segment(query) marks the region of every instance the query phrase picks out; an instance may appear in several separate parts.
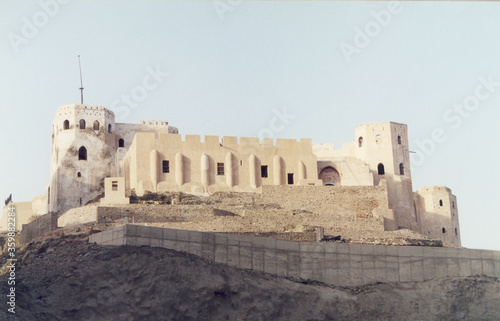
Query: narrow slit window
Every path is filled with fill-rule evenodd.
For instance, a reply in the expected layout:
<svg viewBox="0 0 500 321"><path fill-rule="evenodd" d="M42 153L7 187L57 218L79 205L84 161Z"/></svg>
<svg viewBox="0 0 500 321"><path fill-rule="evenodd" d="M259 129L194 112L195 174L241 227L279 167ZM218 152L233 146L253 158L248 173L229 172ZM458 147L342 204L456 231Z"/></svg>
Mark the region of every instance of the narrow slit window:
<svg viewBox="0 0 500 321"><path fill-rule="evenodd" d="M224 175L224 163L217 163L217 175Z"/></svg>
<svg viewBox="0 0 500 321"><path fill-rule="evenodd" d="M266 178L268 177L268 167L267 165L263 165L262 167L261 165L261 177Z"/></svg>
<svg viewBox="0 0 500 321"><path fill-rule="evenodd" d="M397 142L400 146L401 144L401 137L399 134L397 138Z"/></svg>
<svg viewBox="0 0 500 321"><path fill-rule="evenodd" d="M292 173L288 173L287 176L287 181L289 185L293 185L294 183L294 174Z"/></svg>
<svg viewBox="0 0 500 321"><path fill-rule="evenodd" d="M404 175L404 164L402 163L400 163L399 166L400 175Z"/></svg>
<svg viewBox="0 0 500 321"><path fill-rule="evenodd" d="M162 172L165 173L169 173L169 161L167 160L163 160L162 165Z"/></svg>
<svg viewBox="0 0 500 321"><path fill-rule="evenodd" d="M112 133L112 127L110 123L108 126L108 133Z"/></svg>
<svg viewBox="0 0 500 321"><path fill-rule="evenodd" d="M446 233L446 230L443 226L442 231L442 233Z"/></svg>
<svg viewBox="0 0 500 321"><path fill-rule="evenodd" d="M443 201L441 200L439 200L439 205L442 206L443 206Z"/></svg>

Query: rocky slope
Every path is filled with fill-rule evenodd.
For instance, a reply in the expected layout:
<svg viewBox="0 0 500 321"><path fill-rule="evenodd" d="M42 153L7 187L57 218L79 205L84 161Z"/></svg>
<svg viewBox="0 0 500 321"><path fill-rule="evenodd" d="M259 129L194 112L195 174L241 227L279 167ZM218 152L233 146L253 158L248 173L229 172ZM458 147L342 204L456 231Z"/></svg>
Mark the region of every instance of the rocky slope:
<svg viewBox="0 0 500 321"><path fill-rule="evenodd" d="M264 274L233 268L203 260L191 255L160 248L138 247L103 247L67 237L29 245L20 250L16 256L19 260L16 269L16 315L8 313L6 303L0 311L0 320L222 320L441 320L500 320L500 283L498 279L480 276L463 278L443 279L417 283L377 284L355 288L344 288L285 279ZM3 255L1 262L0 286L3 296L8 292L6 259Z"/></svg>

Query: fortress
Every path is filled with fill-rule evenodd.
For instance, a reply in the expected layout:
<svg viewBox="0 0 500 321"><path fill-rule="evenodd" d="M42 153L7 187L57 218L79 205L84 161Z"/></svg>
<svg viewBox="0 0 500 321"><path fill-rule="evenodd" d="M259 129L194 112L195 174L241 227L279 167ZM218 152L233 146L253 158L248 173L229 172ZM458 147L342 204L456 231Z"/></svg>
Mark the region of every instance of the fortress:
<svg viewBox="0 0 500 321"><path fill-rule="evenodd" d="M59 107L52 125L52 145L50 178L45 195L36 197L32 202L16 203L19 217L18 228L35 215L54 213L59 217L69 210L83 206L106 192L101 204L127 203L132 192L141 197L147 193L178 192L199 195L209 195L219 192L251 193L259 195L270 203L280 201L284 208L298 202L297 207L314 208L320 213L330 215L331 220L351 220L365 216L380 220L383 231L409 229L431 238L455 245L461 245L457 205L457 200L449 188L442 186L428 186L413 192L408 143L407 125L391 122L364 124L355 128L355 139L342 145L342 149L335 149L333 144L312 144L311 139L268 139L207 136L187 135L183 139L176 128L163 121L143 121L138 124L115 123L114 112L100 106L81 104L72 104ZM376 205L353 218L343 214L339 208L347 209L359 205L371 192L376 193ZM0 229L7 230L5 207ZM353 190L355 195L347 198L338 196Z"/></svg>

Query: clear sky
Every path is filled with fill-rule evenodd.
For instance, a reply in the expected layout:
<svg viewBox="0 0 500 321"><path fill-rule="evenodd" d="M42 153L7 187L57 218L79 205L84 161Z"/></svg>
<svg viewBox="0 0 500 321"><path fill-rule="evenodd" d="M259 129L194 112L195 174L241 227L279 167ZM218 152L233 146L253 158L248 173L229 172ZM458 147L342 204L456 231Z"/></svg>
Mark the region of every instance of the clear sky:
<svg viewBox="0 0 500 321"><path fill-rule="evenodd" d="M0 104L1 108L0 145L0 195L4 200L12 192L14 201L27 201L45 192L49 176L52 121L58 106L80 102L78 54L82 62L85 103L101 105L115 111L118 122L136 123L140 120L167 120L183 134L312 138L314 143L333 143L340 149L343 142L355 140L353 127L368 122L393 121L408 124L412 165L414 190L427 185L447 185L457 196L463 247L500 250L500 217L499 213L500 149L496 135L500 113L500 2L404 2L393 4L385 2L271 1L149 1L57 0L25 1L0 1ZM284 122L272 123L277 114L287 114Z"/></svg>

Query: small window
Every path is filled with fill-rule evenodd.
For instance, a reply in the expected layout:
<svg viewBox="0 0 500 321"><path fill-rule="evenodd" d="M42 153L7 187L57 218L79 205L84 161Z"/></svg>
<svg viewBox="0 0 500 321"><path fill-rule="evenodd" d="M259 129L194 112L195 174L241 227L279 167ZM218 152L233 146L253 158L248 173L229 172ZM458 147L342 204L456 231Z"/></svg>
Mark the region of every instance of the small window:
<svg viewBox="0 0 500 321"><path fill-rule="evenodd" d="M458 231L456 227L455 230L455 235L458 235Z"/></svg>
<svg viewBox="0 0 500 321"><path fill-rule="evenodd" d="M224 163L217 163L217 175L224 175Z"/></svg>
<svg viewBox="0 0 500 321"><path fill-rule="evenodd" d="M100 127L100 125L98 121L96 120L93 125L93 129L98 131Z"/></svg>
<svg viewBox="0 0 500 321"><path fill-rule="evenodd" d="M362 147L363 145L363 137L359 137L358 142L358 147Z"/></svg>
<svg viewBox="0 0 500 321"><path fill-rule="evenodd" d="M293 185L294 183L294 176L293 178L294 174L292 173L288 173L287 176L287 180L289 185Z"/></svg>
<svg viewBox="0 0 500 321"><path fill-rule="evenodd" d="M81 130L84 130L86 127L86 123L84 119L81 119L79 122L79 126Z"/></svg>
<svg viewBox="0 0 500 321"><path fill-rule="evenodd" d="M266 178L268 177L268 167L267 165L263 165L262 167L261 165L261 177Z"/></svg>
<svg viewBox="0 0 500 321"><path fill-rule="evenodd" d="M397 142L400 146L401 144L401 137L399 134L397 138Z"/></svg>
<svg viewBox="0 0 500 321"><path fill-rule="evenodd" d="M69 120L65 120L63 124L63 128L64 130L68 130L69 128Z"/></svg>
<svg viewBox="0 0 500 321"><path fill-rule="evenodd" d="M452 201L452 208L455 209L455 203L456 202Z"/></svg>
<svg viewBox="0 0 500 321"><path fill-rule="evenodd" d="M110 123L108 126L108 133L112 133L112 127Z"/></svg>
<svg viewBox="0 0 500 321"><path fill-rule="evenodd" d="M242 166L242 160L240 160L240 166Z"/></svg>
<svg viewBox="0 0 500 321"><path fill-rule="evenodd" d="M374 137L376 138L376 143L378 143L381 138L381 136L382 135L378 134Z"/></svg>
<svg viewBox="0 0 500 321"><path fill-rule="evenodd" d="M82 198L80 198L79 201L80 207L82 204Z"/></svg>
<svg viewBox="0 0 500 321"><path fill-rule="evenodd" d="M404 175L404 164L402 163L400 163L399 166L400 175Z"/></svg>
<svg viewBox="0 0 500 321"><path fill-rule="evenodd" d="M124 139L119 139L119 147L124 147Z"/></svg>
<svg viewBox="0 0 500 321"><path fill-rule="evenodd" d="M442 233L446 233L446 230L443 226L442 231Z"/></svg>
<svg viewBox="0 0 500 321"><path fill-rule="evenodd" d="M379 163L378 166L378 175L384 175L385 173L385 169L383 164L381 163Z"/></svg>
<svg viewBox="0 0 500 321"><path fill-rule="evenodd" d="M79 150L78 156L79 154L79 160L87 160L87 151L85 147L83 145Z"/></svg>
<svg viewBox="0 0 500 321"><path fill-rule="evenodd" d="M112 191L118 191L118 181L112 181Z"/></svg>
<svg viewBox="0 0 500 321"><path fill-rule="evenodd" d="M439 200L439 205L442 206L443 206L443 201L441 200Z"/></svg>
<svg viewBox="0 0 500 321"><path fill-rule="evenodd" d="M169 173L169 161L167 160L163 160L162 165L162 172L165 173Z"/></svg>
<svg viewBox="0 0 500 321"><path fill-rule="evenodd" d="M77 175L77 177L81 177L81 172L78 172Z"/></svg>

